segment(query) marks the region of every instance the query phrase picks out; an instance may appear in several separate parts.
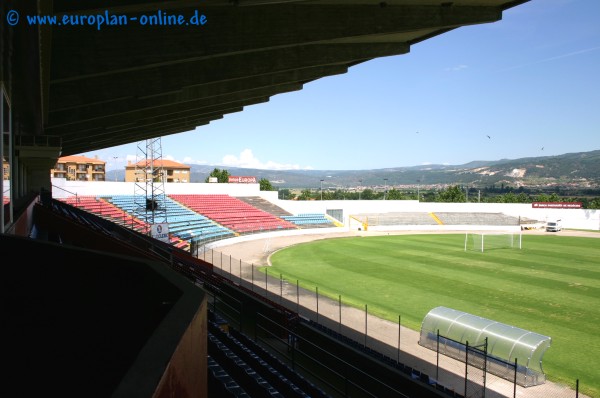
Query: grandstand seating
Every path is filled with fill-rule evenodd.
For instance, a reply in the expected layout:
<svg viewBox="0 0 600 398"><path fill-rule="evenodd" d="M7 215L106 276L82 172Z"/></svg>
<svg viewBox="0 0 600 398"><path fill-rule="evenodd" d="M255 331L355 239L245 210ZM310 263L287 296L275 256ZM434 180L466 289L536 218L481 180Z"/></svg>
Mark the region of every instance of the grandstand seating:
<svg viewBox="0 0 600 398"><path fill-rule="evenodd" d="M468 212L470 213L462 212L436 212L435 214L442 223L446 225L491 225L506 226L513 225L511 226L519 225L519 217L510 216L500 213L482 213Z"/></svg>
<svg viewBox="0 0 600 398"><path fill-rule="evenodd" d="M292 215L292 214L271 202L261 197L257 196L248 196L246 197L237 197L237 199L247 203L252 206L280 218L284 218L282 217Z"/></svg>
<svg viewBox="0 0 600 398"><path fill-rule="evenodd" d="M92 213L122 226L144 233L148 231L150 227L145 221L138 219L135 215L135 206L134 196L121 196L102 197L88 196L73 196L61 199L61 201ZM232 236L233 233L186 209L173 202L172 205L168 203L166 215L170 230L170 243L177 247L188 250L190 246L190 242L194 240L194 233L205 240L213 239L217 236ZM208 227L199 230L203 223ZM199 217L201 222L196 222Z"/></svg>
<svg viewBox="0 0 600 398"><path fill-rule="evenodd" d="M169 226L169 233L179 239L189 242L204 242L212 240L225 238L235 236L232 231L181 205L167 196L165 196L164 201L166 222ZM105 198L110 202L121 208L129 214L135 214L136 210L135 196L131 195L119 195Z"/></svg>
<svg viewBox="0 0 600 398"><path fill-rule="evenodd" d="M227 373L210 355L207 356L208 378L208 397L231 397L250 398L251 396L234 380L232 376Z"/></svg>
<svg viewBox="0 0 600 398"><path fill-rule="evenodd" d="M172 194L168 196L192 210L205 216L230 229L240 234L256 233L277 230L283 230L294 229L297 227L292 223L277 217L265 211L259 209L243 201L228 195L222 194Z"/></svg>
<svg viewBox="0 0 600 398"><path fill-rule="evenodd" d="M391 212L389 213L380 213L358 214L353 217L366 223L371 226L413 225L417 226L428 225L459 225L483 225L512 226L519 225L519 218L499 213L447 212L438 212L434 213L420 212Z"/></svg>
<svg viewBox="0 0 600 398"><path fill-rule="evenodd" d="M211 357L229 373L230 373L243 390L253 397L263 398L274 397L282 398L286 397L274 387L258 372L238 355L239 350L236 352L226 345L222 340L209 330L208 333L208 352Z"/></svg>
<svg viewBox="0 0 600 398"><path fill-rule="evenodd" d="M60 199L60 200L75 207L80 208L116 223L120 225L125 225L137 231L142 231L147 227L145 222L134 217L123 210L103 199L92 196L73 196Z"/></svg>
<svg viewBox="0 0 600 398"><path fill-rule="evenodd" d="M302 214L292 215L286 216L282 216L283 219L293 223L304 228L332 227L336 225L323 214L319 213L304 213Z"/></svg>
<svg viewBox="0 0 600 398"><path fill-rule="evenodd" d="M254 391L253 396L264 396L263 388L272 389L269 396L300 397L306 398L311 397L329 397L325 392L277 358L243 334L234 329L222 330L215 318L219 315L209 310L209 353L214 354L210 357L225 372L238 375L240 366L247 373L253 374L253 380L262 380L262 385L256 394L255 381L250 382L250 386L243 385L239 386L246 391ZM239 381L240 377L235 379Z"/></svg>
<svg viewBox="0 0 600 398"><path fill-rule="evenodd" d="M437 221L426 212L394 212L392 213L358 214L353 217L369 225L385 226L392 225L437 225Z"/></svg>

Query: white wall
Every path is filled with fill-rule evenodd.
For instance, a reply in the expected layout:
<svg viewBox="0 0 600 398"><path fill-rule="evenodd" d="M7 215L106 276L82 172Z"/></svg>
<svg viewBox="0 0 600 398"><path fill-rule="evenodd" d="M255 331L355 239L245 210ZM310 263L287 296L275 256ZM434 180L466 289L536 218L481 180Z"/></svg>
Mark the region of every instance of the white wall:
<svg viewBox="0 0 600 398"><path fill-rule="evenodd" d="M555 219L562 219L564 228L600 230L600 210L570 209L547 209L533 208L532 204L475 203L452 203L430 202L418 202L414 200L393 201L376 200L354 201L337 200L327 201L293 201L277 200L276 204L293 214L314 212L319 213L326 213L326 209L343 209L344 221L348 225L348 217L353 214L397 212L475 212L501 213L512 216L537 220L543 222Z"/></svg>
<svg viewBox="0 0 600 398"><path fill-rule="evenodd" d="M68 181L63 178L51 178L53 198L62 198L76 195L108 195L134 195L135 191L135 183L131 182L115 182L107 181L99 182L77 181ZM232 196L260 196L259 184L229 184L207 183L165 183L165 190L167 194L228 194ZM268 192L273 195L277 198L277 192Z"/></svg>
<svg viewBox="0 0 600 398"><path fill-rule="evenodd" d="M532 204L472 203L439 203L419 202L415 200L364 200L360 201L350 200L302 201L278 200L276 191L260 191L260 184L188 183L165 183L165 190L167 194L227 194L233 196L259 196L264 198L293 214L310 213L325 213L329 209L343 209L344 221L345 225L349 225L349 216L354 214L400 212L482 212L501 213L516 217L523 217L544 222L555 219L562 219L564 228L600 230L600 210L570 209L547 209L533 208ZM52 178L52 193L54 198L62 198L74 195L134 195L135 183L119 182L89 182L67 181L63 178Z"/></svg>

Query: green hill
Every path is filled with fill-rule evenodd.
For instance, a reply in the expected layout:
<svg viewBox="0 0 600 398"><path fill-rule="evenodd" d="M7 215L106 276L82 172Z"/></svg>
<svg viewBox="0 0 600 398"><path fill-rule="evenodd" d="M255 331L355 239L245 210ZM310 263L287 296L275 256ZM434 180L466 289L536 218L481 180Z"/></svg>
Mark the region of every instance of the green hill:
<svg viewBox="0 0 600 398"><path fill-rule="evenodd" d="M399 188L403 186L468 185L475 187L483 187L495 185L521 186L533 188L540 187L600 188L600 149L595 151L563 154L563 155L514 159L505 159L493 161L474 161L461 165L431 165L365 170L269 170L229 167L225 166L191 165L191 182L203 182L214 168L227 169L231 175L254 176L258 179L267 178L275 188L319 188L323 178L323 188L334 189L360 186L367 187L395 186Z"/></svg>

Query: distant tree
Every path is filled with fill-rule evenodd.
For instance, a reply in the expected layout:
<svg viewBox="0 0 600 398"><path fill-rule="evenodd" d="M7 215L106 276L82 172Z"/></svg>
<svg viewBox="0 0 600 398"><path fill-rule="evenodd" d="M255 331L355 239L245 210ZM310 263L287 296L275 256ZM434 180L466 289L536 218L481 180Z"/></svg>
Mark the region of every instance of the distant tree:
<svg viewBox="0 0 600 398"><path fill-rule="evenodd" d="M275 190L269 180L265 178L261 178L259 181L260 191L273 191Z"/></svg>
<svg viewBox="0 0 600 398"><path fill-rule="evenodd" d="M538 196L536 201L543 202L557 202L566 201L565 199L560 197L557 193L554 192L550 194L542 193Z"/></svg>
<svg viewBox="0 0 600 398"><path fill-rule="evenodd" d="M374 192L372 189L366 188L368 189L363 190L360 196L361 198L361 200L373 200L374 198Z"/></svg>
<svg viewBox="0 0 600 398"><path fill-rule="evenodd" d="M543 202L549 202L549 196L546 194L543 193L539 195L538 196L536 201Z"/></svg>
<svg viewBox="0 0 600 398"><path fill-rule="evenodd" d="M396 188L391 188L393 189L389 190L386 196L386 199L391 200L402 200L406 199L406 197L401 191L394 189Z"/></svg>
<svg viewBox="0 0 600 398"><path fill-rule="evenodd" d="M592 209L600 209L600 197L597 197L590 201L587 208Z"/></svg>
<svg viewBox="0 0 600 398"><path fill-rule="evenodd" d="M496 201L499 203L529 203L530 201L528 197L525 193L522 192L517 195L513 192L509 192L505 194L498 197Z"/></svg>
<svg viewBox="0 0 600 398"><path fill-rule="evenodd" d="M420 202L433 202L437 201L437 197L438 197L437 193L435 191L429 190L431 191L421 192L423 191L420 192L421 198Z"/></svg>
<svg viewBox="0 0 600 398"><path fill-rule="evenodd" d="M220 183L228 183L229 181L230 173L226 170L225 169L221 170L217 168L215 168L209 175L205 180L205 183L208 183L210 177L216 177L219 184Z"/></svg>
<svg viewBox="0 0 600 398"><path fill-rule="evenodd" d="M298 200L311 200L313 199L313 195L310 189L303 189L298 197Z"/></svg>
<svg viewBox="0 0 600 398"><path fill-rule="evenodd" d="M517 202L520 203L530 203L531 201L528 195L524 192L520 192L517 196Z"/></svg>
<svg viewBox="0 0 600 398"><path fill-rule="evenodd" d="M278 197L279 199L288 200L293 200L296 196L296 194L292 193L290 189L284 188L286 189L279 189Z"/></svg>
<svg viewBox="0 0 600 398"><path fill-rule="evenodd" d="M466 198L465 193L461 187L457 185L451 186L445 189L443 189L439 192L437 197L439 202L460 203L465 202Z"/></svg>
<svg viewBox="0 0 600 398"><path fill-rule="evenodd" d="M510 192L505 194L500 197L500 203L518 203L517 196L512 192Z"/></svg>
<svg viewBox="0 0 600 398"><path fill-rule="evenodd" d="M345 198L345 191L338 189L337 189L333 192L328 192L324 193L324 199L331 200L344 200Z"/></svg>

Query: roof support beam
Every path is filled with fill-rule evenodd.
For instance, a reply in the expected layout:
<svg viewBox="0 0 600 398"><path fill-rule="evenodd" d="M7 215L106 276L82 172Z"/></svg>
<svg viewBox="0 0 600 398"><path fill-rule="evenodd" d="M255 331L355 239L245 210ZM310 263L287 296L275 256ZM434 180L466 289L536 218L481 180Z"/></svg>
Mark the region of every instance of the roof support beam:
<svg viewBox="0 0 600 398"><path fill-rule="evenodd" d="M322 77L345 73L348 69L344 66L332 66L330 67L318 67L292 71L287 71L255 77L235 79L224 82L216 82L187 87L174 93L166 93L144 98L123 97L96 104L74 106L60 110L56 110L50 114L50 125L56 127L76 123L128 115L149 110L161 112L160 108L169 107L176 105L187 106L191 103L212 100L227 101L229 97L235 96L241 98L259 93L263 95L274 95L300 89L304 83Z"/></svg>
<svg viewBox="0 0 600 398"><path fill-rule="evenodd" d="M124 73L116 73L110 76L92 78L84 80L51 85L50 90L51 103L58 108L66 108L75 104L88 104L113 98L131 96L142 97L177 91L192 86L213 82L224 82L228 80L244 78L319 66L343 65L379 57L406 54L410 47L404 43L366 43L359 44L308 45L291 48L224 57L203 61L180 63L144 71L137 70Z"/></svg>
<svg viewBox="0 0 600 398"><path fill-rule="evenodd" d="M98 10L94 12L128 16L156 15L160 13L162 17L177 14L189 17L196 12L206 15L208 22L202 26L142 26L138 23L130 23L123 27L107 26L100 30L92 29L88 26L70 27L64 26L54 31L52 64L53 76L51 84L155 68L176 63L195 63L217 57L261 51L282 49L310 44L400 42L405 41L400 34L446 31L461 26L501 20L502 14L500 7L421 5L387 5L382 8L378 2L371 4L284 4L237 8L225 7L200 7L172 10L147 10L142 13L124 13L113 10ZM63 62L71 57L75 62ZM122 40L125 33L128 40Z"/></svg>

